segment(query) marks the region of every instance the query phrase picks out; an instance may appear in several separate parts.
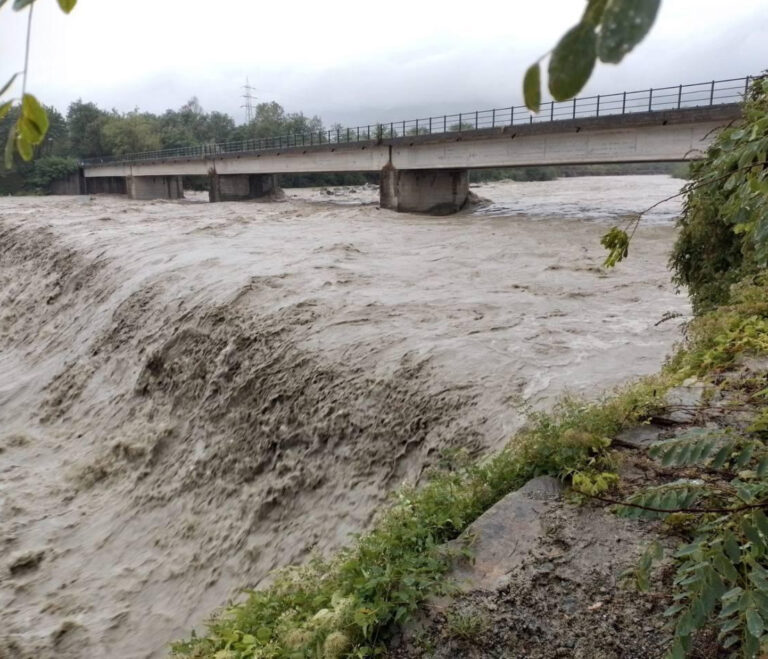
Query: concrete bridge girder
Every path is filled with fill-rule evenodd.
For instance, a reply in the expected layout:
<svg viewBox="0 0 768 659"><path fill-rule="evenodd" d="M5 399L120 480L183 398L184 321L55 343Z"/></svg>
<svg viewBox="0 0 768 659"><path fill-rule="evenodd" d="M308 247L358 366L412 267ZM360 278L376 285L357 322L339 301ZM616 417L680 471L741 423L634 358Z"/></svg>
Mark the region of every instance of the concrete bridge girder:
<svg viewBox="0 0 768 659"><path fill-rule="evenodd" d="M381 202L383 207L401 211L424 212L454 212L466 203L467 170L477 168L661 161L677 161L700 158L714 137L714 131L740 115L740 107L735 104L710 108L697 108L666 112L658 112L507 126L470 132L400 137L386 140L344 144L328 144L253 153L207 155L203 158L183 157L158 161L97 165L85 168L84 175L89 181L105 177L123 177L129 181L149 177L179 177L183 175L211 175L218 182L211 199L245 199L264 193L254 181L265 181L264 186L275 187L274 175L284 173L382 171ZM253 179L266 175L274 178ZM159 194L163 186L156 185Z"/></svg>

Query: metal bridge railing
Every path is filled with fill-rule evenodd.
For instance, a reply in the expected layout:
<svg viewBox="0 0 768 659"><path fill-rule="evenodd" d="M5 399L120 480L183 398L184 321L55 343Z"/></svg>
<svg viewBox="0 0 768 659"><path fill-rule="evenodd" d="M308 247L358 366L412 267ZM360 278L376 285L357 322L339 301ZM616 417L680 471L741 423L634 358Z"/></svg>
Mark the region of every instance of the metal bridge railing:
<svg viewBox="0 0 768 659"><path fill-rule="evenodd" d="M127 163L186 157L201 158L226 154L254 152L329 144L340 144L411 136L469 132L483 129L636 113L706 107L741 102L748 92L750 83L756 77L747 77L611 94L575 98L569 101L543 103L538 114L533 114L524 106L517 106L366 125L214 144L208 144L86 159L81 164L90 167L115 163Z"/></svg>

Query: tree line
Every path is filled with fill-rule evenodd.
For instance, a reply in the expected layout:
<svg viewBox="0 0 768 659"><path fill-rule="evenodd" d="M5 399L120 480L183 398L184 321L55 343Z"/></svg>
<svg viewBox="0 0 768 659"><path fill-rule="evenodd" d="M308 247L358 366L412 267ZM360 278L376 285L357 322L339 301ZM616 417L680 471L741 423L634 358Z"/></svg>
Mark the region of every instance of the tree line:
<svg viewBox="0 0 768 659"><path fill-rule="evenodd" d="M53 107L44 106L49 123L45 138L37 148L33 159L27 163L16 154L11 170L0 172L0 195L47 191L52 181L76 171L80 159L139 152L281 136L287 134L325 131L321 118L315 116L309 117L301 112L288 112L276 101L257 103L251 122L237 125L230 115L217 111L206 111L194 96L178 109L170 109L160 114L136 110L124 113L100 108L97 104L80 99L71 103L64 114ZM368 178L361 175L284 176L285 184L324 185L363 184ZM18 105L0 120L0 134L9 130L18 120L21 109ZM204 186L204 181L189 181L193 187Z"/></svg>

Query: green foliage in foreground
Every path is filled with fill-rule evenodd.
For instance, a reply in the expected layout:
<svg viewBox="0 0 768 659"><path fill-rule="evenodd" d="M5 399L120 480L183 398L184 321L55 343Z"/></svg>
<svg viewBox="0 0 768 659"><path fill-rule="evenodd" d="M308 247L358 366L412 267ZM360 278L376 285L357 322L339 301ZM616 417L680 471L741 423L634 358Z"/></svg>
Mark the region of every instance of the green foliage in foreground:
<svg viewBox="0 0 768 659"><path fill-rule="evenodd" d="M661 380L644 381L598 404L565 400L553 414L536 414L505 450L488 460L449 471L436 471L422 488L404 487L397 493L394 505L383 513L375 527L329 561L316 560L305 566L281 572L272 587L250 593L246 603L230 607L210 622L207 636L175 644L174 654L189 657L213 657L217 659L366 657L380 654L392 626L407 619L428 595L446 590L445 573L451 561L442 544L458 536L479 514L536 475L549 474L563 478L578 476L584 481L596 481L609 466L607 451L614 433L635 424L660 404Z"/></svg>
<svg viewBox="0 0 768 659"><path fill-rule="evenodd" d="M694 632L707 626L716 629L720 645L734 655L750 659L768 650L768 519L765 514L768 504L768 392L765 372L757 377L739 382L739 399L753 403L757 413L752 423L743 432L732 429L695 429L652 445L649 455L677 475L672 481L637 491L616 509L620 515L640 519L664 519L673 527L685 529L686 541L675 553L674 603L665 611L674 628L674 641L668 655L671 659L683 659L691 647ZM690 327L690 346L669 363L668 371L677 378L690 376L707 377L731 366L739 355L768 355L768 275L763 274L737 286L732 295L733 303L697 318ZM651 560L660 558L658 546L651 546L635 572L639 588L648 589ZM722 390L732 386L726 378Z"/></svg>
<svg viewBox="0 0 768 659"><path fill-rule="evenodd" d="M603 62L617 64L639 43L643 40L654 24L662 0L588 0L587 5L579 22L565 33L549 55L548 78L549 91L555 101L563 101L576 96L590 78L598 59ZM523 92L526 106L534 112L539 112L541 100L541 73L539 60L529 67L523 79Z"/></svg>
<svg viewBox="0 0 768 659"><path fill-rule="evenodd" d="M685 188L685 207L679 222L680 232L670 260L676 284L688 287L695 310L702 311L727 302L731 285L768 264L768 78L755 80L743 111L743 120L737 124L722 130L707 152L705 159L691 165L692 180Z"/></svg>

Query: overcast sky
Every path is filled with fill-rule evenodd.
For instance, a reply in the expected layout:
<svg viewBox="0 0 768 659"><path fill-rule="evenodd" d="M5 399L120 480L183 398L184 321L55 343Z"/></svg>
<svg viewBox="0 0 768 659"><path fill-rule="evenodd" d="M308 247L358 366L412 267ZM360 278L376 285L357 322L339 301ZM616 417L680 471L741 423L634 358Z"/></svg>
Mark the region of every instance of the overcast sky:
<svg viewBox="0 0 768 659"><path fill-rule="evenodd" d="M320 115L327 124L338 121L348 125L519 104L522 75L529 64L554 44L563 31L577 21L585 3L581 0L515 0L354 2L350 0L255 2L251 0L80 0L70 16L61 13L55 0L36 0L28 90L65 112L69 102L80 97L124 112L136 107L155 112L178 106L196 95L205 109L229 112L239 123L244 119L242 87L249 77L259 101L276 100L288 110ZM652 34L618 66L599 65L585 93L603 93L743 76L768 68L768 13L765 0L665 0ZM22 67L26 13L11 12L9 2L0 13L0 83Z"/></svg>

